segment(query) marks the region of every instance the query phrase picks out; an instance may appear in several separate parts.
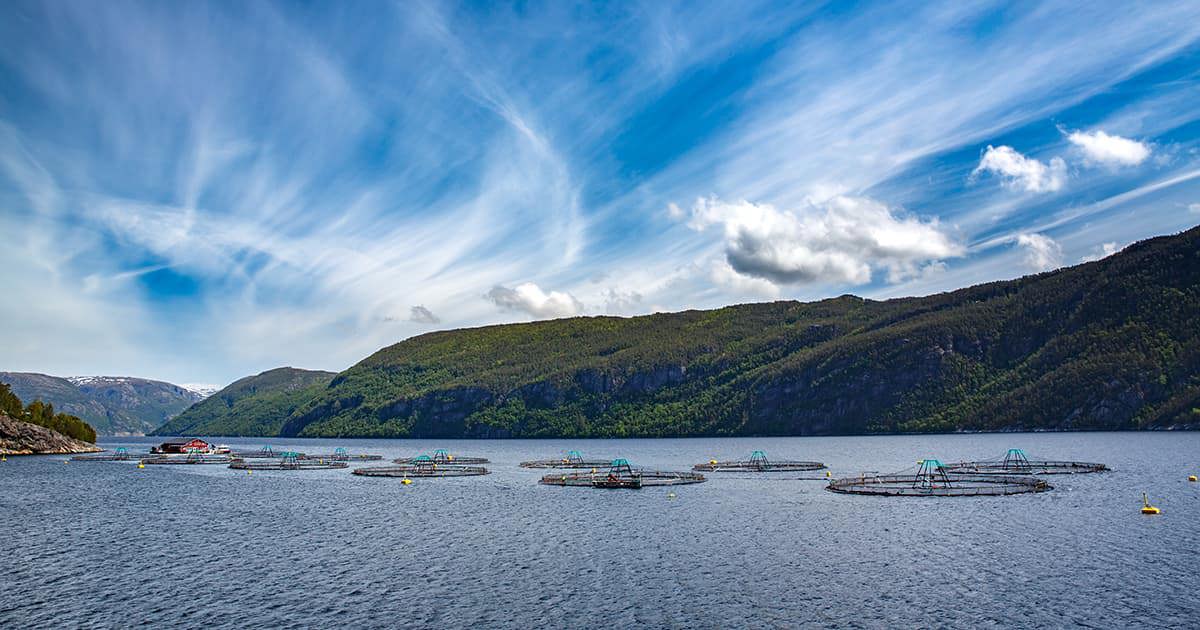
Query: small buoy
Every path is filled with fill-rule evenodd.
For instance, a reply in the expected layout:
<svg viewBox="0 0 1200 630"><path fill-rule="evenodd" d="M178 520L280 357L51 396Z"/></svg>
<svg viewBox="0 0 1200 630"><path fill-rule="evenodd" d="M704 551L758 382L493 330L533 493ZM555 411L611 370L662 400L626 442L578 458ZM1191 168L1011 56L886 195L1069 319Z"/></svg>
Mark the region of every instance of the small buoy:
<svg viewBox="0 0 1200 630"><path fill-rule="evenodd" d="M708 462L712 465L716 465L720 462L717 461L719 460L713 459Z"/></svg>
<svg viewBox="0 0 1200 630"><path fill-rule="evenodd" d="M64 465L69 463L69 460L63 460Z"/></svg>
<svg viewBox="0 0 1200 630"><path fill-rule="evenodd" d="M137 466L137 468L142 469L146 468L145 467L144 463L139 462Z"/></svg>
<svg viewBox="0 0 1200 630"><path fill-rule="evenodd" d="M247 471L247 475L251 475L253 471L249 469Z"/></svg>
<svg viewBox="0 0 1200 630"><path fill-rule="evenodd" d="M830 478L831 476L831 471L827 471L829 470L825 471L825 476L826 478Z"/></svg>
<svg viewBox="0 0 1200 630"><path fill-rule="evenodd" d="M1161 514L1161 510L1158 508L1149 504L1147 495L1143 492L1143 506L1141 509L1141 514L1153 515Z"/></svg>
<svg viewBox="0 0 1200 630"><path fill-rule="evenodd" d="M667 497L668 499L672 499L677 497L676 493L672 492L668 492Z"/></svg>
<svg viewBox="0 0 1200 630"><path fill-rule="evenodd" d="M403 478L401 482L404 485L408 485L412 484L412 480L407 478Z"/></svg>
<svg viewBox="0 0 1200 630"><path fill-rule="evenodd" d="M1188 477L1188 481L1191 482L1197 482L1197 476L1195 475L1191 475Z"/></svg>

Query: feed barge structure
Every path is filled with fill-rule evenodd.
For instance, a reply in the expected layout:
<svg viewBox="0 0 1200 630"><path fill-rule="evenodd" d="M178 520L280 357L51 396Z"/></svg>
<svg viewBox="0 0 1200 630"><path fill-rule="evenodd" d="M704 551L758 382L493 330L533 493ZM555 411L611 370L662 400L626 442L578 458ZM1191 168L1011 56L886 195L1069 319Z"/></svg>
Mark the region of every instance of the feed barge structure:
<svg viewBox="0 0 1200 630"><path fill-rule="evenodd" d="M826 489L836 493L867 495L924 497L973 496L997 496L1043 492L1053 489L1045 481L1036 477L1024 475L980 474L961 474L952 472L937 459L920 460L916 468L889 474L877 474L837 479L830 482Z"/></svg>
<svg viewBox="0 0 1200 630"><path fill-rule="evenodd" d="M472 466L460 464L456 458L454 464L439 463L428 455L422 455L405 461L409 462L394 466L361 468L351 471L354 475L374 477L393 477L405 479L412 478L447 477L477 476L486 475L490 472L487 468L480 466Z"/></svg>
<svg viewBox="0 0 1200 630"><path fill-rule="evenodd" d="M1110 470L1105 464L1059 460L1030 460L1022 449L1009 449L1003 457L992 460L968 461L946 464L947 471L957 474L994 475L1042 475L1105 472Z"/></svg>
<svg viewBox="0 0 1200 630"><path fill-rule="evenodd" d="M754 450L748 460L732 461L719 461L715 459L705 463L695 465L692 470L704 472L797 472L821 470L826 468L824 463L812 461L778 460L769 460L763 450Z"/></svg>
<svg viewBox="0 0 1200 630"><path fill-rule="evenodd" d="M535 460L522 462L518 465L523 468L540 469L597 469L610 466L612 459L598 459L586 460L579 450L572 450L567 452L563 458L557 459Z"/></svg>
<svg viewBox="0 0 1200 630"><path fill-rule="evenodd" d="M587 487L611 489L639 489L644 487L681 485L701 483L707 480L703 475L695 472L677 472L650 470L632 467L626 459L614 459L603 472L554 473L543 476L539 483L546 485Z"/></svg>
<svg viewBox="0 0 1200 630"><path fill-rule="evenodd" d="M481 457L467 457L450 454L447 449L436 449L432 456L424 454L411 458L402 458L394 459L393 463L402 465L415 463L423 458L431 460L436 464L441 465L454 465L485 464L490 463L489 459Z"/></svg>
<svg viewBox="0 0 1200 630"><path fill-rule="evenodd" d="M263 460L234 460L228 468L239 470L263 471L268 470L315 470L348 468L348 463L344 461L327 460L323 459L301 458L297 452L283 452L278 458Z"/></svg>
<svg viewBox="0 0 1200 630"><path fill-rule="evenodd" d="M227 455L216 455L208 454L198 451L194 451L185 455L159 455L144 457L139 462L144 465L218 465L222 464L227 465L233 462L235 459Z"/></svg>

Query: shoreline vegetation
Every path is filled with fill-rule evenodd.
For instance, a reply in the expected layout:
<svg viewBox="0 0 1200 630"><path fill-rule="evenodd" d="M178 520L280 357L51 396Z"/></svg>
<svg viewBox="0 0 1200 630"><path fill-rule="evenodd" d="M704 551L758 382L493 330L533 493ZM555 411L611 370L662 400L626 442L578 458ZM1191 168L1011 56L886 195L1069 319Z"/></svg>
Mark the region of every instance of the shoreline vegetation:
<svg viewBox="0 0 1200 630"><path fill-rule="evenodd" d="M0 455L66 454L94 452L102 450L95 446L96 432L92 427L75 416L55 412L53 405L37 400L25 406L5 383L0 383Z"/></svg>
<svg viewBox="0 0 1200 630"><path fill-rule="evenodd" d="M810 303L783 301L632 317L583 317L433 332L386 347L339 374L281 368L243 379L190 408L155 431L154 435L365 438L574 438L784 436L1200 428L1200 227L1182 233L1138 242L1107 258L1040 274L921 297L875 301L848 295Z"/></svg>

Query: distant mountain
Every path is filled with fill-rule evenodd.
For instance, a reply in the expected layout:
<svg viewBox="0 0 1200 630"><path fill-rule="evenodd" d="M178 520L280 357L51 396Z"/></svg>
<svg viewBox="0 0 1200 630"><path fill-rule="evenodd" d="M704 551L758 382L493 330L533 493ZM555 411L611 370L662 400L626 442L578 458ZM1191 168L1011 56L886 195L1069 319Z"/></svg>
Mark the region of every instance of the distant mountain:
<svg viewBox="0 0 1200 630"><path fill-rule="evenodd" d="M271 370L238 380L188 409L155 431L153 435L247 435L251 436L278 435L283 423L299 405L317 396L336 374L331 372L315 371L286 367Z"/></svg>
<svg viewBox="0 0 1200 630"><path fill-rule="evenodd" d="M200 394L170 383L139 378L98 376L84 377L57 377L34 373L0 372L0 382L8 383L16 395L27 401L40 400L53 404L56 409L79 417L93 426L99 435L140 435L150 432L188 407L204 398Z"/></svg>

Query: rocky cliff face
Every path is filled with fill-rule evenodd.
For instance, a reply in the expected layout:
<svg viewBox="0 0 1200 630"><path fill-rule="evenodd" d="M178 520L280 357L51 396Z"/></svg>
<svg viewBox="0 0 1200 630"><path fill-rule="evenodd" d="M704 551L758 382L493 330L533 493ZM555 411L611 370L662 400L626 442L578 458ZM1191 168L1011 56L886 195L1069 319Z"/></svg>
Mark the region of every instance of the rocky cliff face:
<svg viewBox="0 0 1200 630"><path fill-rule="evenodd" d="M26 422L16 420L0 412L0 454L9 455L54 454L69 454L95 452L102 450L94 445L70 438L50 429Z"/></svg>

